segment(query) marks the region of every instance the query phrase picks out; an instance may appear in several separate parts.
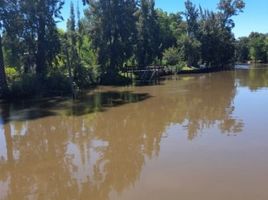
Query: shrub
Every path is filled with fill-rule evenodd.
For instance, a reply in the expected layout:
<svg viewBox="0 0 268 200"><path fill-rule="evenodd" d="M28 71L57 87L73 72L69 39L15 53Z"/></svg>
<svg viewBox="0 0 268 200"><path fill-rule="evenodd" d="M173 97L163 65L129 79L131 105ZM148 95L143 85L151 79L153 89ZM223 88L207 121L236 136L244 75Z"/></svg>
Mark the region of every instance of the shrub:
<svg viewBox="0 0 268 200"><path fill-rule="evenodd" d="M19 74L17 70L15 69L17 68L11 67L6 67L5 70L7 78L7 81L10 83L16 80L19 76Z"/></svg>
<svg viewBox="0 0 268 200"><path fill-rule="evenodd" d="M53 76L50 76L45 78L41 78L35 75L24 74L26 75L22 75L20 79L13 82L12 83L10 89L10 94L11 98L29 98L35 96L43 96L60 95L67 94L71 93L71 89L69 79L65 76L61 74L53 74Z"/></svg>
<svg viewBox="0 0 268 200"><path fill-rule="evenodd" d="M21 97L25 98L30 97L36 95L39 87L39 83L36 76L30 75L26 74L28 75L22 75L20 79L13 82L12 83L10 89L10 96L13 98Z"/></svg>
<svg viewBox="0 0 268 200"><path fill-rule="evenodd" d="M71 88L70 81L68 77L62 74L58 73L54 74L52 74L52 75L46 78L45 77L43 88L42 86L44 93L45 91L45 95L64 94L71 93Z"/></svg>
<svg viewBox="0 0 268 200"><path fill-rule="evenodd" d="M177 48L173 47L166 49L163 54L163 59L165 64L168 65L174 66L175 65L179 63L181 59L180 60L180 56Z"/></svg>

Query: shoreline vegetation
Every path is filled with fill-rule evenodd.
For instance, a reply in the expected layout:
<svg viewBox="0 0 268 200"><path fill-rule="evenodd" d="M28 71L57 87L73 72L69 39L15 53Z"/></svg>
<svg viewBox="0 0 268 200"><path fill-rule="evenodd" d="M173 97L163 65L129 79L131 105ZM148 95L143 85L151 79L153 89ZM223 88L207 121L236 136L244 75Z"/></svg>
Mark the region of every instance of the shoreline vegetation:
<svg viewBox="0 0 268 200"><path fill-rule="evenodd" d="M227 67L204 67L198 68L190 67L192 68L186 67L181 69L183 70L178 71L177 74L193 74L208 73L224 71L228 71L236 69L235 68L235 66L229 66Z"/></svg>
<svg viewBox="0 0 268 200"><path fill-rule="evenodd" d="M138 4L137 0L110 0L108 5L106 0L84 1L84 16L81 18L80 9L71 4L66 30L62 30L57 27L57 22L62 19L63 0L38 0L33 5L31 0L22 1L18 0L11 1L0 0L0 99L22 99L26 98L62 95L75 97L78 90L90 89L100 85L123 85L154 81L163 75L213 72L232 69L235 62L243 62L249 60L253 62L268 62L268 35L253 32L249 37L240 38L236 40L232 31L235 26L233 17L243 12L245 5L244 0L219 0L216 10L212 11L196 6L189 0L185 0L185 10L177 13L168 13L160 9L155 8L155 2L151 0L141 0Z"/></svg>

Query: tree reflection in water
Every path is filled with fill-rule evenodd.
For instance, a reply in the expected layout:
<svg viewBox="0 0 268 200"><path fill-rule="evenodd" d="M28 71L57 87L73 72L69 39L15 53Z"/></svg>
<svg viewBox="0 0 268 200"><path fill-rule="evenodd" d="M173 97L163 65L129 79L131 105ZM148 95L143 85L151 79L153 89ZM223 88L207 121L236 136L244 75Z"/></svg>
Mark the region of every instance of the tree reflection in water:
<svg viewBox="0 0 268 200"><path fill-rule="evenodd" d="M121 193L128 188L133 186L139 179L143 167L147 160L159 154L161 140L167 128L172 125L177 124L186 128L189 140L194 139L204 129L218 127L222 133L237 134L242 131L243 125L242 121L236 119L232 114L235 108L233 102L236 93L235 72L221 72L223 73L189 76L181 76L179 81L173 80L166 80L163 85L157 86L134 88L135 92L116 91L110 92L99 92L89 95L74 103L64 100L52 100L30 105L31 109L27 109L27 103L22 106L6 105L2 107L3 128L0 133L4 135L5 141L0 141L1 145L6 145L6 156L1 151L2 158L0 162L0 197L8 199L90 199L107 200L112 192ZM8 185L7 190L3 189L2 185Z"/></svg>
<svg viewBox="0 0 268 200"><path fill-rule="evenodd" d="M250 89L252 91L256 91L260 89L267 88L268 86L268 65L260 64L255 65L249 66L249 69L245 70L237 70L236 73L236 78L238 82L241 87L246 87Z"/></svg>

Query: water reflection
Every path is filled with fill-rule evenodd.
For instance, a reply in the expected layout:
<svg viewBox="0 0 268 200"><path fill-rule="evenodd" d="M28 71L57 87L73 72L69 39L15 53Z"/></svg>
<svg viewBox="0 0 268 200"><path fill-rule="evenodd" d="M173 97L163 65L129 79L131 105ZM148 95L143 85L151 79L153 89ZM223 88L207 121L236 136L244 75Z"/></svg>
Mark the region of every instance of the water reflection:
<svg viewBox="0 0 268 200"><path fill-rule="evenodd" d="M243 125L242 121L235 118L232 114L235 108L233 102L233 100L236 94L236 89L234 76L234 72L222 72L222 73L203 75L199 75L192 77L191 84L187 84L185 88L187 92L184 94L179 94L176 108L177 117L176 115L175 119L181 119L178 121L181 125L185 123L188 131L188 138L191 140L195 138L203 129L211 128L216 125L218 126L222 133L236 134L242 131Z"/></svg>
<svg viewBox="0 0 268 200"><path fill-rule="evenodd" d="M97 112L101 112L107 110L107 108L121 106L125 104L138 102L143 101L150 97L150 95L146 93L133 93L129 91L103 91L99 92L97 91L93 94L85 94L78 99L74 102L69 99L65 98L58 98L44 99L36 101L35 100L21 101L11 105L7 105L3 104L0 108L0 112L2 116L3 121L6 123L10 121L20 121L31 120L59 115L66 115L79 116Z"/></svg>
<svg viewBox="0 0 268 200"><path fill-rule="evenodd" d="M0 145L6 145L6 152L0 152L0 198L11 199L90 199L108 200L112 192L119 194L136 184L139 179L143 167L147 161L160 153L160 144L167 128L175 124L184 127L187 132L189 140L193 139L204 130L216 127L220 132L230 134L237 134L243 130L243 122L232 115L235 108L233 101L236 94L235 72L225 72L221 73L190 76L182 76L167 80L162 85L136 88L131 88L134 92L124 91L130 88L119 88L118 91L98 91L93 94L87 95L73 103L67 100L57 99L35 103L29 102L13 105L6 105L1 109L3 122L0 133L6 141L0 141Z"/></svg>
<svg viewBox="0 0 268 200"><path fill-rule="evenodd" d="M249 66L248 70L237 70L236 73L236 77L238 82L241 87L248 87L251 91L255 91L263 88L267 88L268 86L268 65L257 64L259 65L255 65Z"/></svg>

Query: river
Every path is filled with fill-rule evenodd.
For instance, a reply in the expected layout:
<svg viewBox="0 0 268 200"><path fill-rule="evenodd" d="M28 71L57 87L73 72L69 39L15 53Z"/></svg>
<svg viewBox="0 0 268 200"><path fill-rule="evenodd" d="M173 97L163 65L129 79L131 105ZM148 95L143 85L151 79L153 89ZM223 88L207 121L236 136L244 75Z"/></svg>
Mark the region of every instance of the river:
<svg viewBox="0 0 268 200"><path fill-rule="evenodd" d="M37 101L22 101L15 104L2 104L0 119L0 199L7 200L37 199L52 200L69 200L73 199L90 200L179 200L268 200L268 68L264 66L240 66L237 70L207 74L183 75L166 77L157 85L133 87L99 87L73 102L68 99L60 98L44 99Z"/></svg>

